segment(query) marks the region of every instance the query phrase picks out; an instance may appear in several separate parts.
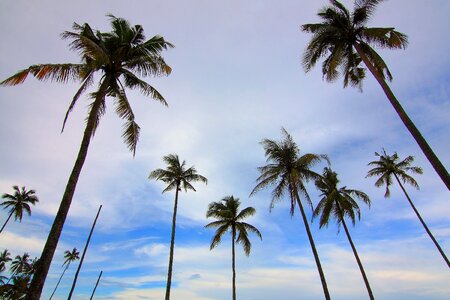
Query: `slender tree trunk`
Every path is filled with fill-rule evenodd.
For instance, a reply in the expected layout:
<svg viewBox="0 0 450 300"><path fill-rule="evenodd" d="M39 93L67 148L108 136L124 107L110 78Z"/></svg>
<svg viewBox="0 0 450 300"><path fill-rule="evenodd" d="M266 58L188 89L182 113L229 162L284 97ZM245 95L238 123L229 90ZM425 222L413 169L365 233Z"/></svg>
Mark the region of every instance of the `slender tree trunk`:
<svg viewBox="0 0 450 300"><path fill-rule="evenodd" d="M91 300L93 299L95 292L101 278L103 271L101 271L98 278L95 286L91 296L90 299Z"/></svg>
<svg viewBox="0 0 450 300"><path fill-rule="evenodd" d="M51 300L57 289L62 279L70 264L69 262L65 268L64 268L63 272L60 277L55 288L50 297L49 300Z"/></svg>
<svg viewBox="0 0 450 300"><path fill-rule="evenodd" d="M176 226L176 220L178 201L178 195L179 193L180 185L178 182L176 189L174 208L173 214L172 227L171 237L170 252L169 257L168 276L166 289L165 300L169 300L170 298L171 281L172 277L172 270L174 251L175 232Z"/></svg>
<svg viewBox="0 0 450 300"><path fill-rule="evenodd" d="M305 213L301 202L298 193L295 194L296 198L302 217L304 224L312 250L315 260L320 277L325 297L326 300L331 300L327 285L325 277L320 261L315 245Z"/></svg>
<svg viewBox="0 0 450 300"><path fill-rule="evenodd" d="M26 300L39 300L41 295L44 284L62 231L66 218L68 214L75 190L82 168L86 158L91 138L94 131L97 120L99 110L106 95L107 88L110 82L110 77L106 75L97 93L97 96L94 102L88 117L86 125L78 155L72 171L71 173L56 216L52 226L42 253L35 273L33 277Z"/></svg>
<svg viewBox="0 0 450 300"><path fill-rule="evenodd" d="M374 300L373 292L372 291L367 277L363 266L358 254L355 246L352 240L351 236L347 227L341 210L338 202L336 200L336 203L342 223L346 234L352 249L358 265L361 273L369 295L370 300Z"/></svg>
<svg viewBox="0 0 450 300"><path fill-rule="evenodd" d="M86 252L89 245L92 234L94 229L102 207L102 205L100 205L97 214L95 218L92 226L81 257L73 282L71 289L69 293L68 300L70 300L72 296L74 289L75 288L78 276L83 263Z"/></svg>
<svg viewBox="0 0 450 300"><path fill-rule="evenodd" d="M422 218L420 214L413 203L402 184L401 183L397 175L395 173L394 175L397 181L405 195L408 201L415 213L418 218L429 236L432 240L449 268L450 268L450 264L449 260L442 249L437 241Z"/></svg>
<svg viewBox="0 0 450 300"><path fill-rule="evenodd" d="M12 210L4 224L1 229L0 232L1 233L10 219L14 212L14 210Z"/></svg>
<svg viewBox="0 0 450 300"><path fill-rule="evenodd" d="M233 225L232 232L232 294L233 300L236 300L236 278L235 259L235 245L236 231L234 226Z"/></svg>
<svg viewBox="0 0 450 300"><path fill-rule="evenodd" d="M382 88L391 104L392 105L404 124L407 128L433 167L449 190L450 190L450 176L446 169L441 162L415 125L409 117L393 93L388 85L382 77L378 72L373 66L358 44L355 44L355 48L367 67L378 82Z"/></svg>

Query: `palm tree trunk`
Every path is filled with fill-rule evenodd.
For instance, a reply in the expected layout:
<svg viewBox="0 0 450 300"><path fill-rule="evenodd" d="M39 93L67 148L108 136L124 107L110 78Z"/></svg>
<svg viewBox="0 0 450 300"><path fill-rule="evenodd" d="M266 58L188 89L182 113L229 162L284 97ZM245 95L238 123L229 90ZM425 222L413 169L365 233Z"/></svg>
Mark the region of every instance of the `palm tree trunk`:
<svg viewBox="0 0 450 300"><path fill-rule="evenodd" d="M450 264L449 260L442 249L437 241L422 218L406 191L396 174L394 174L395 177L397 181L405 195L409 203L416 214L427 233L434 243L443 258L447 264L447 265L450 269Z"/></svg>
<svg viewBox="0 0 450 300"><path fill-rule="evenodd" d="M367 67L378 82L382 88L385 94L404 124L407 128L433 167L449 190L450 190L450 176L446 169L441 162L415 125L409 117L393 93L388 85L383 78L374 67L368 59L358 44L355 44L356 51L364 62Z"/></svg>
<svg viewBox="0 0 450 300"><path fill-rule="evenodd" d="M358 254L355 246L352 240L351 236L347 227L341 210L338 202L336 200L336 203L341 220L348 239L352 249L358 265L361 273L369 295L370 300L374 300L373 292L372 291L367 277L361 261Z"/></svg>
<svg viewBox="0 0 450 300"><path fill-rule="evenodd" d="M0 232L1 233L10 219L14 212L14 210L12 210L4 224L1 229Z"/></svg>
<svg viewBox="0 0 450 300"><path fill-rule="evenodd" d="M305 228L307 232L308 237L312 250L315 260L320 277L325 297L326 300L331 300L327 285L325 277L316 248L308 223L299 195L296 193L297 202L301 213Z"/></svg>
<svg viewBox="0 0 450 300"><path fill-rule="evenodd" d="M95 286L91 295L90 300L92 300L94 296L95 292L101 278L103 271L101 271L98 278Z"/></svg>
<svg viewBox="0 0 450 300"><path fill-rule="evenodd" d="M235 259L235 245L236 231L234 226L233 225L232 232L232 294L233 300L236 300L236 278Z"/></svg>
<svg viewBox="0 0 450 300"><path fill-rule="evenodd" d="M71 263L68 263L60 277L55 288L50 297L49 300L51 300L57 289L64 275L70 264Z"/></svg>
<svg viewBox="0 0 450 300"><path fill-rule="evenodd" d="M71 289L68 296L68 300L70 300L72 296L74 289L75 288L78 276L83 263L86 252L89 245L92 234L94 229L102 207L102 205L100 205L97 214L95 218L92 226L81 257L73 282Z"/></svg>
<svg viewBox="0 0 450 300"><path fill-rule="evenodd" d="M33 277L26 300L39 300L58 242L67 216L69 211L77 183L83 166L86 159L91 138L94 131L97 120L99 110L103 101L106 96L107 88L109 86L111 78L106 75L97 93L97 95L90 112L87 121L80 148L73 169L71 173L56 216L52 226L42 253L37 266L36 272Z"/></svg>
<svg viewBox="0 0 450 300"><path fill-rule="evenodd" d="M172 270L174 251L175 232L176 226L176 219L177 211L178 199L178 195L180 187L180 184L177 184L176 190L174 207L172 225L171 239L170 250L169 258L168 275L167 284L166 289L165 300L170 300L171 278L172 280Z"/></svg>

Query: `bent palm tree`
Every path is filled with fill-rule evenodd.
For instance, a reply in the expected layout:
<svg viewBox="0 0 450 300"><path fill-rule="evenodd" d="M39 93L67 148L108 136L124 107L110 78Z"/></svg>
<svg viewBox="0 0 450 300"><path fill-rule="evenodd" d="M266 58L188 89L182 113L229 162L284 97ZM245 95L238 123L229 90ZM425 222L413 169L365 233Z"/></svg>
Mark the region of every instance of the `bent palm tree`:
<svg viewBox="0 0 450 300"><path fill-rule="evenodd" d="M5 208L10 208L9 215L7 219L0 230L0 234L14 213L15 221L19 220L21 223L23 216L24 211L29 215L31 215L31 209L30 204L35 205L35 203L40 201L35 194L35 190L27 190L23 186L21 191L17 185L13 186L14 194L8 194L6 193L2 195L2 198L5 199L0 205Z"/></svg>
<svg viewBox="0 0 450 300"><path fill-rule="evenodd" d="M345 221L345 216L351 219L353 226L355 223L356 215L360 220L360 208L354 198L359 198L362 202L370 206L370 200L367 194L357 190L347 189L346 187L338 188L337 186L339 182L336 173L331 170L331 168L325 168L321 177L315 181L315 185L321 192L320 196L322 197L315 210L314 211L314 217L320 216L320 229L324 226L328 226L331 217L334 217L339 227L342 224L354 254L368 292L370 299L374 299L373 293L370 286L369 282L358 254L355 246L353 242Z"/></svg>
<svg viewBox="0 0 450 300"><path fill-rule="evenodd" d="M283 140L279 142L267 139L264 139L261 143L264 149L268 164L258 169L261 174L257 179L257 184L250 195L253 195L257 192L269 186L275 186L272 192L272 200L270 206L273 209L275 202L281 199L287 191L291 201L291 206L290 212L293 216L296 204L298 205L312 250L321 281L324 293L326 299L330 299L327 285L320 261L300 197L301 193L312 208L311 200L304 184L310 180L318 179L320 175L310 169L323 158L327 159L326 156L308 153L300 156L298 147L288 132L282 127Z"/></svg>
<svg viewBox="0 0 450 300"><path fill-rule="evenodd" d="M390 187L392 184L394 177L405 195L411 207L429 236L435 245L450 269L450 264L449 260L417 210L402 183L407 183L419 190L419 186L415 179L407 173L419 174L423 173L422 169L411 165L414 160L414 156L409 156L400 162L397 153L395 153L391 156L387 154L384 148L382 154L375 152L375 155L379 157L379 160L370 162L368 166L374 166L374 168L368 171L367 177L379 177L375 183L376 187L386 186L384 197L386 198L390 197Z"/></svg>
<svg viewBox="0 0 450 300"><path fill-rule="evenodd" d="M31 284L30 292L27 299L39 300L40 296L64 223L70 207L79 176L87 155L89 144L99 124L100 119L106 111L106 98L111 97L115 99L116 112L125 122L122 136L125 142L134 155L139 136L140 127L135 121L135 117L125 92L125 88L136 89L145 95L167 105L166 101L160 93L149 84L138 77L169 75L171 71L170 67L166 64L161 56L161 51L173 46L160 36L155 36L145 41L144 29L139 25L131 26L125 19L110 16L111 20L112 32L95 31L87 24L80 25L75 23L73 26L74 32L67 31L62 34L63 38L73 40L70 44L72 50L77 51L81 57L81 64L50 64L34 65L16 74L0 83L2 85L14 85L21 84L30 73L40 80L49 80L65 83L71 80L81 80L81 86L75 94L70 104L63 123L63 129L69 115L79 98L94 82L95 75L99 73L100 77L97 90L89 95L92 101L89 106L89 111L86 120L86 125L78 155L68 181L60 206L41 256L41 262Z"/></svg>
<svg viewBox="0 0 450 300"><path fill-rule="evenodd" d="M392 76L386 64L372 46L391 49L407 48L407 36L391 27L387 28L371 28L366 26L376 7L383 0L355 0L355 8L351 14L339 1L330 0L331 5L325 7L319 11L318 15L324 22L313 24L305 24L301 26L301 30L313 34L304 54L303 62L306 72L310 71L321 57L326 57L322 65L322 71L324 78L328 81L334 81L339 77L340 73L337 68L341 67L344 78L344 88L349 84L360 88L365 75L365 69L360 65L362 61L381 86L386 96L404 124L418 144L425 155L450 191L450 176L445 168L402 107L385 80L392 80Z"/></svg>
<svg viewBox="0 0 450 300"><path fill-rule="evenodd" d="M71 262L75 261L79 259L79 253L76 248L72 248L74 249L71 251L67 250L64 252L64 256L65 260L62 266L66 265L58 281L56 286L49 299L53 299L52 298L58 287L65 273L69 267Z"/></svg>
<svg viewBox="0 0 450 300"><path fill-rule="evenodd" d="M221 202L213 202L209 204L206 216L208 218L213 217L217 219L217 220L206 225L205 228L218 227L212 239L210 249L211 250L220 244L222 236L227 232L231 230L232 238L232 290L233 300L236 300L236 289L235 250L235 243L239 243L243 246L246 256L249 256L251 249L251 243L248 237L248 232L252 232L259 236L262 241L262 236L259 230L255 227L242 221L244 219L255 214L256 210L252 207L248 207L240 211L239 210L240 203L239 199L232 196L229 196L222 199Z"/></svg>
<svg viewBox="0 0 450 300"><path fill-rule="evenodd" d="M167 169L156 169L149 174L149 179L160 180L169 185L163 190L162 194L175 189L175 197L172 224L171 241L170 248L168 272L168 276L166 289L165 300L170 300L170 295L174 249L176 221L178 202L178 194L182 187L185 191L190 190L196 191L190 182L197 182L199 181L207 184L207 178L201 175L197 174L197 171L194 166L186 169L186 161L180 162L178 155L174 154L171 154L163 157L164 162L167 164Z"/></svg>

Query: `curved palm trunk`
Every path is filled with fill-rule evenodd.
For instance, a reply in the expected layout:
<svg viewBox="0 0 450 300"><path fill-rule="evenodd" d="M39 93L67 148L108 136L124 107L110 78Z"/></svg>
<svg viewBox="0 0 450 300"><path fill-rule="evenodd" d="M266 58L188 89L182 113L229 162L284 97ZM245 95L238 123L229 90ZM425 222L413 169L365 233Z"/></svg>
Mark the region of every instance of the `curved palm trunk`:
<svg viewBox="0 0 450 300"><path fill-rule="evenodd" d="M326 300L330 300L331 299L329 293L325 277L316 248L308 223L308 222L299 196L297 192L296 196L299 207L308 237L311 247L315 260L320 277L325 297Z"/></svg>
<svg viewBox="0 0 450 300"><path fill-rule="evenodd" d="M236 300L236 279L235 260L235 245L236 231L234 226L233 225L232 232L232 294L233 300Z"/></svg>
<svg viewBox="0 0 450 300"><path fill-rule="evenodd" d="M55 288L50 297L49 300L51 300L55 293L65 273L69 267L70 263L68 263L60 277Z"/></svg>
<svg viewBox="0 0 450 300"><path fill-rule="evenodd" d="M0 234L1 233L10 219L14 212L15 211L11 211L11 212L8 217L4 224L0 230Z"/></svg>
<svg viewBox="0 0 450 300"><path fill-rule="evenodd" d="M108 76L104 78L104 79L98 91L87 121L80 148L73 169L71 173L56 216L52 226L31 283L29 291L26 300L39 300L50 267L66 218L68 214L75 190L80 174L86 158L91 138L94 130L102 100L106 97L107 88L110 82L110 77Z"/></svg>
<svg viewBox="0 0 450 300"><path fill-rule="evenodd" d="M380 75L370 62L358 44L355 44L355 48L357 52L360 56L363 61L382 88L385 94L404 124L407 128L433 167L447 187L450 191L450 176L446 169L426 141L420 132L404 110L386 82Z"/></svg>
<svg viewBox="0 0 450 300"><path fill-rule="evenodd" d="M343 216L338 202L336 200L336 203L342 223L353 252L358 265L361 273L370 298L372 300L374 300L373 292L372 291L367 277L361 261L358 254L355 246L352 240L351 236L347 227Z"/></svg>
<svg viewBox="0 0 450 300"><path fill-rule="evenodd" d="M171 241L169 258L168 275L167 284L166 289L165 300L169 300L170 298L171 281L172 277L172 270L174 251L175 232L176 226L176 218L177 212L178 198L179 188L180 190L179 184L177 184L175 198L173 217L172 224Z"/></svg>
<svg viewBox="0 0 450 300"><path fill-rule="evenodd" d="M409 203L416 214L427 233L434 243L443 258L447 264L447 265L450 269L450 264L449 260L433 235L426 224L417 210L413 203L402 184L401 183L397 175L395 173L394 175L397 181L405 195Z"/></svg>

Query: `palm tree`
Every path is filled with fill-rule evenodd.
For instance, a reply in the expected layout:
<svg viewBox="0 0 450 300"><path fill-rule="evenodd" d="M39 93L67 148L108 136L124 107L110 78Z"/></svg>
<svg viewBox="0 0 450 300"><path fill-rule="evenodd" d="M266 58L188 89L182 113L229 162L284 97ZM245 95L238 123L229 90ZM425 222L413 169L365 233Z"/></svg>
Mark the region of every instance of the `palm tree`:
<svg viewBox="0 0 450 300"><path fill-rule="evenodd" d="M22 256L18 255L17 255L13 261L12 261L10 270L12 273L12 275L10 279L19 274L29 275L31 267L31 263L30 261L29 254L25 252Z"/></svg>
<svg viewBox="0 0 450 300"><path fill-rule="evenodd" d="M20 223L22 220L24 211L29 215L31 215L31 209L30 204L35 205L36 202L39 202L38 198L35 194L35 190L29 190L27 191L24 186L20 191L18 185L13 186L14 192L13 194L8 194L6 193L2 195L2 198L5 199L0 205L5 208L10 208L9 215L7 219L0 230L0 234L1 233L12 216L14 214L15 221L19 220Z"/></svg>
<svg viewBox="0 0 450 300"><path fill-rule="evenodd" d="M232 196L228 196L223 198L220 202L213 202L209 204L206 216L207 218L212 217L218 219L206 225L205 228L218 227L212 239L210 249L211 250L220 244L222 236L227 232L230 231L232 235L232 284L233 300L236 300L236 285L235 281L236 277L235 262L235 243L239 243L243 245L245 256L249 256L251 249L251 243L248 237L248 232L252 232L259 236L262 241L262 236L259 230L255 227L247 223L242 221L246 218L255 214L256 210L252 207L248 207L240 211L239 210L240 203L239 198L235 198Z"/></svg>
<svg viewBox="0 0 450 300"><path fill-rule="evenodd" d="M125 92L125 88L138 89L142 94L167 105L166 101L158 91L139 77L168 75L172 71L160 54L163 50L174 46L159 36L155 36L146 41L142 25L131 26L126 20L110 15L112 31L108 32L95 31L86 23L82 25L74 23L73 32L67 31L62 34L62 38L73 40L70 44L71 49L78 52L81 57L81 64L48 64L34 65L17 73L0 83L2 85L14 85L21 84L30 73L40 80L50 80L65 83L71 80L81 80L81 86L75 94L70 104L63 123L63 129L69 115L79 98L89 87L93 85L96 74L100 75L97 90L89 94L91 101L81 144L78 155L68 181L60 206L41 256L41 262L36 274L33 279L28 299L38 300L40 296L61 232L70 207L81 170L86 158L90 142L99 124L100 119L106 111L106 97L115 98L116 112L120 118L125 119L123 137L130 150L135 154L140 128L135 121L135 117Z"/></svg>
<svg viewBox="0 0 450 300"><path fill-rule="evenodd" d="M330 219L334 217L339 227L342 224L352 249L360 270L370 298L373 300L374 298L370 285L365 272L363 266L351 237L345 221L345 217L349 217L353 225L355 225L356 215L360 220L360 209L355 199L356 198L369 206L371 202L367 194L357 190L347 189L346 187L338 188L339 181L337 177L337 173L328 168L324 168L323 175L315 181L315 184L321 193L321 199L314 211L314 217L320 216L320 229L324 226L328 226Z"/></svg>
<svg viewBox="0 0 450 300"><path fill-rule="evenodd" d="M157 169L151 172L148 178L151 179L160 180L169 185L161 192L163 193L176 189L175 190L175 199L173 212L172 225L171 239L169 259L168 274L166 289L165 300L169 300L170 298L171 281L172 277L172 271L174 248L176 223L176 219L178 202L178 194L182 187L185 191L190 190L196 191L190 182L202 182L207 184L207 178L201 175L197 174L197 171L194 166L186 169L186 163L184 160L181 164L178 155L174 154L170 154L163 157L163 161L167 164L167 169Z"/></svg>
<svg viewBox="0 0 450 300"><path fill-rule="evenodd" d="M423 174L421 167L411 166L414 160L414 156L408 156L404 159L400 161L397 153L395 153L391 156L387 154L384 148L382 155L375 151L375 155L379 157L379 159L368 164L370 166L374 166L374 168L368 171L367 177L379 177L375 183L376 187L386 186L384 197L389 199L390 195L390 187L393 182L393 177L396 180L406 197L411 207L429 236L435 245L450 269L450 264L449 260L417 210L402 183L406 184L407 183L419 190L419 186L415 179L407 173L418 174Z"/></svg>
<svg viewBox="0 0 450 300"><path fill-rule="evenodd" d="M0 253L0 272L2 272L6 270L6 263L7 263L12 260L10 256L11 255L7 249L4 250L4 251Z"/></svg>
<svg viewBox="0 0 450 300"><path fill-rule="evenodd" d="M58 287L65 273L69 267L71 262L75 261L79 259L79 253L76 248L72 248L74 249L71 251L67 250L64 252L64 256L65 260L62 266L66 265L60 277L54 290L49 299L53 299L52 298Z"/></svg>
<svg viewBox="0 0 450 300"><path fill-rule="evenodd" d="M309 153L300 156L298 147L289 133L282 127L283 140L278 142L268 139L264 139L261 143L264 149L268 164L258 168L261 175L257 178L257 184L250 195L254 195L257 192L269 186L274 186L270 207L273 208L275 202L281 199L287 191L291 201L290 215L293 216L296 204L298 205L312 250L320 277L324 293L326 299L330 299L327 285L320 261L300 197L300 193L312 208L311 200L304 184L310 180L314 180L318 179L320 175L310 169L310 168L323 159L327 160L327 156Z"/></svg>
<svg viewBox="0 0 450 300"><path fill-rule="evenodd" d="M328 81L335 81L340 75L338 68L342 69L345 88L349 84L360 88L365 75L365 70L361 65L362 61L382 87L385 94L402 121L418 144L423 152L445 184L450 190L450 176L445 168L402 107L385 80L392 81L392 76L386 64L373 47L393 49L407 48L407 36L391 27L385 28L371 28L366 26L376 7L382 0L355 0L355 8L351 14L339 1L330 0L331 5L325 7L319 11L318 15L324 22L313 24L307 24L300 26L303 31L313 34L304 54L303 63L306 72L310 71L321 57L326 57L322 65L322 71L324 78Z"/></svg>

